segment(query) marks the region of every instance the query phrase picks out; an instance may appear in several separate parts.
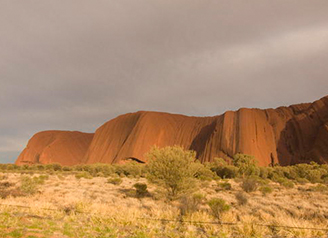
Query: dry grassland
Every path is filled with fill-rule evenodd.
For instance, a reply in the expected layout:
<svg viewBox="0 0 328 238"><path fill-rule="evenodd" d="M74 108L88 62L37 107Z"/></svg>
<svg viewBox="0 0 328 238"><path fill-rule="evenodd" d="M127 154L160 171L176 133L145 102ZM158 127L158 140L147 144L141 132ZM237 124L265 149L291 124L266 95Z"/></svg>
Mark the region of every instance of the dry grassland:
<svg viewBox="0 0 328 238"><path fill-rule="evenodd" d="M181 207L187 206L186 201L167 201L161 192L156 186L148 184L149 195L141 198L135 196L134 184L138 182L147 183L145 178L130 178L124 177L121 184L115 185L108 182L108 178L98 177L88 179L82 178L78 179L72 174L66 174L62 173L45 176L44 181L38 184L33 194L23 193L19 190L23 176L35 177L40 175L23 175L19 173L0 173L0 195L4 198L0 199L0 237L129 237L272 237L327 237L328 231L319 229L328 227L328 193L326 187L318 187L314 184L297 185L293 188L286 188L278 184L271 182L269 186L273 189L271 193L264 194L259 191L241 194L247 204L241 204L235 195L242 192L239 181L225 180L231 184L231 190L226 190L218 185L218 181L201 181L196 192L204 197L195 210L181 214ZM212 198L223 198L232 209L222 214L220 222L212 216L207 201ZM290 227L309 228L319 228L317 229L298 229Z"/></svg>

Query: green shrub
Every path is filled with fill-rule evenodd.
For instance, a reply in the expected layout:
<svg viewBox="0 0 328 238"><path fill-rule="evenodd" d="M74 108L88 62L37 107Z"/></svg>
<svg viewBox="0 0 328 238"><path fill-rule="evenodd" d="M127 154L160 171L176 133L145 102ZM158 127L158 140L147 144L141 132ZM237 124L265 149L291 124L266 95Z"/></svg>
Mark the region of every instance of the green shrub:
<svg viewBox="0 0 328 238"><path fill-rule="evenodd" d="M297 164L293 166L291 166L291 168L294 172L296 175L294 176L301 178L306 178L308 174L309 171L313 169L311 168L314 167L310 164Z"/></svg>
<svg viewBox="0 0 328 238"><path fill-rule="evenodd" d="M99 176L96 174L104 175L100 177L107 177L114 173L115 171L114 166L110 165L111 164L107 164L95 163L97 164L93 164L90 166L86 166L82 169L87 170L94 176Z"/></svg>
<svg viewBox="0 0 328 238"><path fill-rule="evenodd" d="M46 180L50 179L49 178L49 175L41 175L37 177L33 177L33 181L35 181L35 183L40 184L44 184Z"/></svg>
<svg viewBox="0 0 328 238"><path fill-rule="evenodd" d="M267 179L268 178L270 173L272 173L273 168L269 167L259 167L259 177L263 179Z"/></svg>
<svg viewBox="0 0 328 238"><path fill-rule="evenodd" d="M139 197L143 197L149 194L148 190L147 189L147 184L143 183L137 183L132 186L136 189L136 196Z"/></svg>
<svg viewBox="0 0 328 238"><path fill-rule="evenodd" d="M234 166L229 165L225 166L227 167L217 168L216 172L218 176L224 179L235 178L238 174L238 168Z"/></svg>
<svg viewBox="0 0 328 238"><path fill-rule="evenodd" d="M254 178L247 178L243 180L241 184L241 188L246 192L248 193L253 192L257 190L258 184L257 180Z"/></svg>
<svg viewBox="0 0 328 238"><path fill-rule="evenodd" d="M279 183L286 188L293 188L294 187L294 183L290 180L286 180L288 179L284 180L283 182Z"/></svg>
<svg viewBox="0 0 328 238"><path fill-rule="evenodd" d="M62 169L62 171L72 171L74 168L75 167L63 166Z"/></svg>
<svg viewBox="0 0 328 238"><path fill-rule="evenodd" d="M310 181L305 178L301 178L297 177L296 180L296 182L300 184L304 184L309 183L309 182Z"/></svg>
<svg viewBox="0 0 328 238"><path fill-rule="evenodd" d="M96 174L96 177L107 177L103 174L105 173L99 172Z"/></svg>
<svg viewBox="0 0 328 238"><path fill-rule="evenodd" d="M328 184L328 177L323 177L322 179L322 183L327 184Z"/></svg>
<svg viewBox="0 0 328 238"><path fill-rule="evenodd" d="M248 200L247 196L242 192L239 192L235 194L235 197L239 205L242 206L247 204Z"/></svg>
<svg viewBox="0 0 328 238"><path fill-rule="evenodd" d="M216 173L216 175L223 179L228 178L234 178L237 176L238 172L238 168L234 166L230 165L228 165L226 161L224 159L220 158L214 158L213 162L211 163L206 164L206 168L207 167L212 171Z"/></svg>
<svg viewBox="0 0 328 238"><path fill-rule="evenodd" d="M205 181L209 181L213 180L216 176L216 173L211 170L208 166L204 166L204 165L197 161L198 162L195 162L193 166L195 171L194 177L200 180Z"/></svg>
<svg viewBox="0 0 328 238"><path fill-rule="evenodd" d="M79 179L83 178L88 179L92 179L93 178L91 174L89 172L85 171L81 172L79 172L76 174L75 175L76 178Z"/></svg>
<svg viewBox="0 0 328 238"><path fill-rule="evenodd" d="M7 170L19 170L20 168L18 165L14 164L7 164L6 169Z"/></svg>
<svg viewBox="0 0 328 238"><path fill-rule="evenodd" d="M222 214L230 209L230 206L222 199L218 198L214 198L209 201L208 202L209 208L210 206L211 213L216 219L220 220Z"/></svg>
<svg viewBox="0 0 328 238"><path fill-rule="evenodd" d="M134 161L133 161L122 164L115 164L114 167L115 173L119 174L123 174L126 176L135 177L139 176L139 177L144 175L145 171L145 165L143 164L138 163Z"/></svg>
<svg viewBox="0 0 328 238"><path fill-rule="evenodd" d="M232 188L231 184L228 182L219 182L218 185L221 189L226 190L231 190Z"/></svg>
<svg viewBox="0 0 328 238"><path fill-rule="evenodd" d="M123 182L122 178L118 177L114 178L110 178L107 180L109 184L110 183L116 185L118 185L122 183Z"/></svg>
<svg viewBox="0 0 328 238"><path fill-rule="evenodd" d="M259 192L260 190L264 196L265 195L273 192L273 191L272 187L268 186L262 186L259 188Z"/></svg>
<svg viewBox="0 0 328 238"><path fill-rule="evenodd" d="M312 183L317 183L322 182L321 176L323 175L324 171L325 170L317 169L313 169L308 171L305 178L311 182Z"/></svg>
<svg viewBox="0 0 328 238"><path fill-rule="evenodd" d="M237 167L238 168L238 172L242 177L254 175L257 176L260 174L260 170L258 166L257 167L257 162L254 157L254 156L243 154L237 153L239 154L234 155L233 158L233 165Z"/></svg>
<svg viewBox="0 0 328 238"><path fill-rule="evenodd" d="M45 164L45 169L48 170L57 171L61 171L62 170L62 166L59 164L47 164L46 166Z"/></svg>
<svg viewBox="0 0 328 238"><path fill-rule="evenodd" d="M42 164L38 164L37 166L36 164L36 169L40 171L44 171L45 170L45 166Z"/></svg>
<svg viewBox="0 0 328 238"><path fill-rule="evenodd" d="M167 197L170 199L174 199L180 195L190 191L195 188L196 185L195 176L198 170L198 165L195 166L196 153L193 151L186 151L182 148L177 146L172 147L158 148L156 147L152 148L150 152L146 155L149 159L149 163L147 164L148 180L153 183L157 184L162 187L167 191Z"/></svg>
<svg viewBox="0 0 328 238"><path fill-rule="evenodd" d="M37 166L35 165L29 165L25 164L20 166L20 170L24 170L22 171L27 170L37 170Z"/></svg>

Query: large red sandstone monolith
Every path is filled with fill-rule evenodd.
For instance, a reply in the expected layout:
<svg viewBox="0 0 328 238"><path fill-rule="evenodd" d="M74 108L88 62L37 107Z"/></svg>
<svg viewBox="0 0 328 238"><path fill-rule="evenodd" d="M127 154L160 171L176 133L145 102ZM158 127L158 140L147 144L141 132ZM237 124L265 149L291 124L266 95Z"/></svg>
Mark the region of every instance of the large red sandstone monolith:
<svg viewBox="0 0 328 238"><path fill-rule="evenodd" d="M216 157L222 157L226 159L231 159L235 153L242 153L254 155L261 166L270 165L272 156L276 162L285 165L313 161L328 164L328 96L312 103L301 104L264 110L243 108L236 111L228 111L222 115L211 117L191 117L166 113L142 111L123 115L111 120L98 128L87 151L88 143L84 144L80 154L74 157L77 152L72 153L70 160L74 163L119 163L130 157L136 158L142 161L147 161L145 154L151 147L156 145L160 147L178 145L197 152L197 157L201 162L211 161ZM62 162L61 155L53 150L51 157L45 152L40 163ZM34 153L24 151L17 162L23 160L36 162ZM69 154L72 147L70 143L61 142L61 150ZM30 152L39 147L37 143L29 146ZM81 154L85 154L82 160ZM79 147L75 146L75 151Z"/></svg>
<svg viewBox="0 0 328 238"><path fill-rule="evenodd" d="M45 164L58 163L64 165L71 165L80 164L93 138L93 134L89 133L74 132L66 131L44 131L34 135L29 141L26 147L17 159L16 164L20 165L25 164L39 164L37 163Z"/></svg>

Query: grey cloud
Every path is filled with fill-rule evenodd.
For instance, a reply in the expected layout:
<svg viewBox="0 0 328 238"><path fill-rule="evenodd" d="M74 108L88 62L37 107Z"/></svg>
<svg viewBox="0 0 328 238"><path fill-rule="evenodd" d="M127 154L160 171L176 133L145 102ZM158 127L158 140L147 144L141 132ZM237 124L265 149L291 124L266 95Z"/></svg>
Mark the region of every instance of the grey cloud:
<svg viewBox="0 0 328 238"><path fill-rule="evenodd" d="M137 0L101 0L97 1L81 0L44 1L40 0L12 1L0 1L0 106L1 110L0 125L0 156L12 156L20 151L32 135L41 130L53 129L93 131L104 122L120 114L140 110L166 111L191 115L215 115L242 107L274 107L315 100L327 94L328 84L327 76L328 48L328 0L315 1L299 0L228 1L204 0Z"/></svg>

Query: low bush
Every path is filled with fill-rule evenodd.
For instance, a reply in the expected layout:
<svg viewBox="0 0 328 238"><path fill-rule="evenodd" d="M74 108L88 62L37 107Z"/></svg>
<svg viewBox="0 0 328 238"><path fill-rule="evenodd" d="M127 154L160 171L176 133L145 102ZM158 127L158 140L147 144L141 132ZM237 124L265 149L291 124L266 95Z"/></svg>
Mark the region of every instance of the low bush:
<svg viewBox="0 0 328 238"><path fill-rule="evenodd" d="M137 183L132 186L136 189L136 196L139 197L144 197L149 194L148 190L147 189L147 184L143 183Z"/></svg>
<svg viewBox="0 0 328 238"><path fill-rule="evenodd" d="M62 171L72 171L73 169L73 167L65 166L63 166L62 169Z"/></svg>
<svg viewBox="0 0 328 238"><path fill-rule="evenodd" d="M79 172L75 174L75 177L78 179L84 178L85 179L91 179L93 178L91 174L89 172L85 171L81 172Z"/></svg>
<svg viewBox="0 0 328 238"><path fill-rule="evenodd" d="M107 182L115 185L119 185L123 182L122 178L118 177L113 177L115 178L109 178L107 181Z"/></svg>
<svg viewBox="0 0 328 238"><path fill-rule="evenodd" d="M210 208L211 213L216 219L221 220L221 218L222 214L230 209L230 205L226 204L226 201L222 199L218 198L212 198L209 202L208 200L208 205Z"/></svg>
<svg viewBox="0 0 328 238"><path fill-rule="evenodd" d="M2 199L6 199L8 197L17 197L24 196L23 192L18 188L8 189L6 189L0 188L0 198Z"/></svg>
<svg viewBox="0 0 328 238"><path fill-rule="evenodd" d="M205 181L210 181L217 177L215 172L214 172L207 166L205 166L199 162L195 162L193 165L193 170L195 171L194 173L194 177L200 180Z"/></svg>
<svg viewBox="0 0 328 238"><path fill-rule="evenodd" d="M260 193L261 191L264 196L268 194L273 192L273 191L272 187L268 186L261 186L259 189Z"/></svg>
<svg viewBox="0 0 328 238"><path fill-rule="evenodd" d="M313 186L309 188L310 191L319 192L323 192L328 191L328 187L326 185L320 184L315 185L317 186Z"/></svg>
<svg viewBox="0 0 328 238"><path fill-rule="evenodd" d="M228 182L224 181L226 182L219 182L218 185L220 189L225 190L231 190L232 189L232 185Z"/></svg>
<svg viewBox="0 0 328 238"><path fill-rule="evenodd" d="M308 182L310 181L305 178L300 178L298 177L294 180L298 183L301 184L305 185L303 184L310 183Z"/></svg>
<svg viewBox="0 0 328 238"><path fill-rule="evenodd" d="M239 205L242 206L247 204L248 200L247 196L243 192L239 192L235 194L235 197Z"/></svg>
<svg viewBox="0 0 328 238"><path fill-rule="evenodd" d="M290 180L286 180L288 179L284 180L283 182L279 183L286 188L293 188L294 187L294 183Z"/></svg>
<svg viewBox="0 0 328 238"><path fill-rule="evenodd" d="M40 184L40 181L27 176L23 176L20 178L21 182L20 189L23 193L28 195L32 195L38 192L38 188Z"/></svg>
<svg viewBox="0 0 328 238"><path fill-rule="evenodd" d="M41 185L45 183L45 181L49 179L49 175L39 175L41 176L33 177L33 181L36 183Z"/></svg>
<svg viewBox="0 0 328 238"><path fill-rule="evenodd" d="M6 181L4 182L0 182L0 189L6 189L15 185L16 184Z"/></svg>
<svg viewBox="0 0 328 238"><path fill-rule="evenodd" d="M115 164L113 167L116 174L127 176L132 178L133 177L143 177L145 174L145 165L143 164L138 163L134 161L133 161L122 164Z"/></svg>
<svg viewBox="0 0 328 238"><path fill-rule="evenodd" d="M311 182L312 183L318 183L322 182L321 176L322 178L323 174L324 176L325 170L321 169L313 169L309 171L308 171L305 178Z"/></svg>
<svg viewBox="0 0 328 238"><path fill-rule="evenodd" d="M59 164L47 164L46 166L45 164L45 169L48 170L57 171L61 171L62 170L62 166Z"/></svg>
<svg viewBox="0 0 328 238"><path fill-rule="evenodd" d="M199 210L201 205L202 204L203 204L206 199L205 195L199 193L191 195L181 197L179 202L179 207L180 215L184 215L193 213Z"/></svg>
<svg viewBox="0 0 328 238"><path fill-rule="evenodd" d="M256 191L258 187L258 183L256 179L254 178L246 178L245 180L244 178L241 184L241 187L244 191L248 193Z"/></svg>
<svg viewBox="0 0 328 238"><path fill-rule="evenodd" d="M238 172L238 168L234 166L230 165L228 165L226 161L224 159L220 158L214 158L213 162L212 163L208 163L207 166L212 171L216 173L216 175L223 179L227 178L234 178L237 176Z"/></svg>

